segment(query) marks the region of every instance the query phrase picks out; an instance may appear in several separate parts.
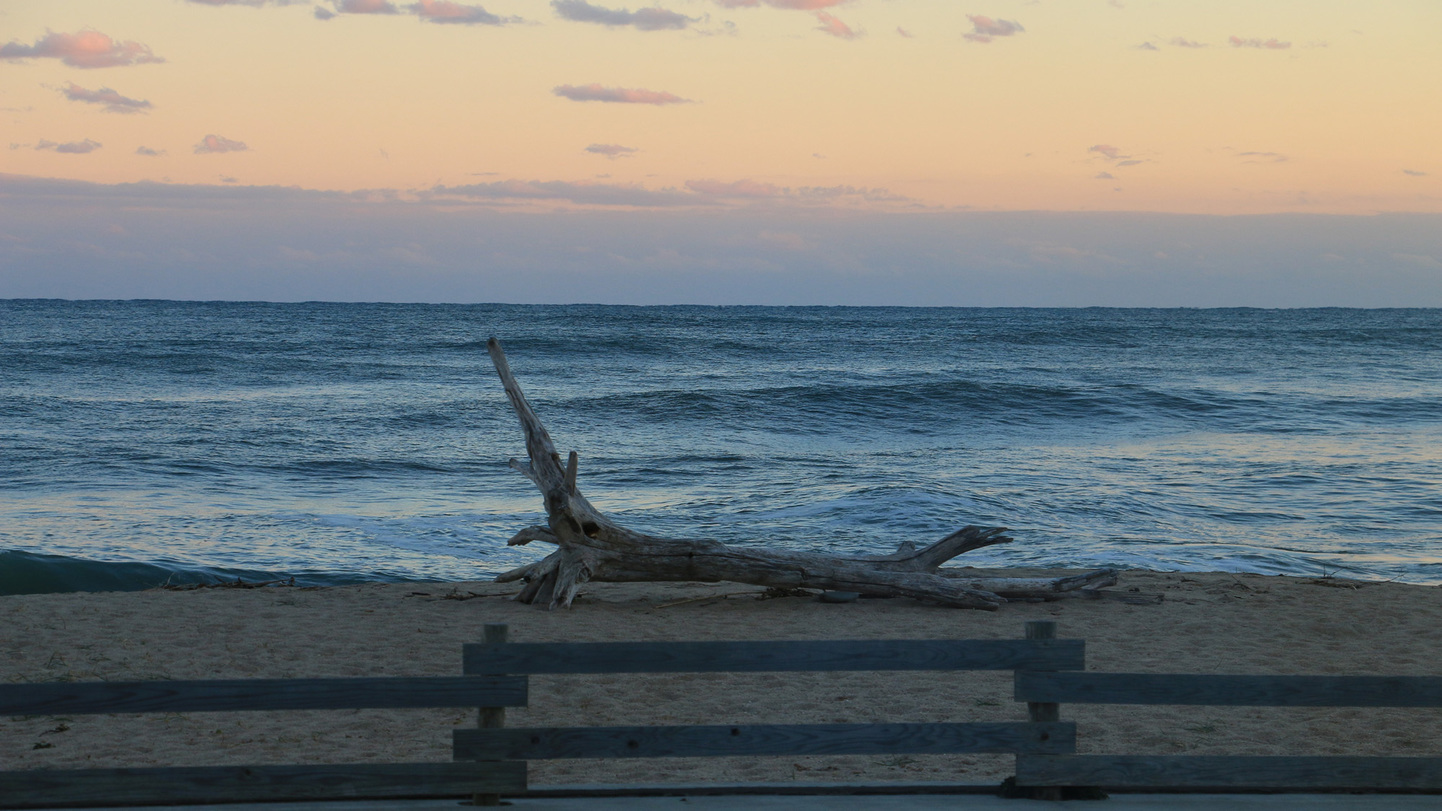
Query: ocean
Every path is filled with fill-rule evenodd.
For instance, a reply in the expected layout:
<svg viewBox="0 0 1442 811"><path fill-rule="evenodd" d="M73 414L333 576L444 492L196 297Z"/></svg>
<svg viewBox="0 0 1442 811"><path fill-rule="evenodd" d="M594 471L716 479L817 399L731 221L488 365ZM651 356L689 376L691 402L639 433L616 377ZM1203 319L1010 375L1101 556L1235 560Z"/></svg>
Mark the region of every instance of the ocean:
<svg viewBox="0 0 1442 811"><path fill-rule="evenodd" d="M731 544L884 554L904 540L927 544L966 524L1010 527L1015 543L967 553L955 562L980 566L1102 567L1251 572L1442 584L1442 310L1062 309L543 306L0 300L0 593L127 589L240 579L320 584L488 579L549 550L505 546L513 532L544 520L539 493L506 462L525 453L521 435L484 348L489 335L501 339L518 379L561 450L580 452L580 486L594 504L622 524L660 536L711 537Z"/></svg>

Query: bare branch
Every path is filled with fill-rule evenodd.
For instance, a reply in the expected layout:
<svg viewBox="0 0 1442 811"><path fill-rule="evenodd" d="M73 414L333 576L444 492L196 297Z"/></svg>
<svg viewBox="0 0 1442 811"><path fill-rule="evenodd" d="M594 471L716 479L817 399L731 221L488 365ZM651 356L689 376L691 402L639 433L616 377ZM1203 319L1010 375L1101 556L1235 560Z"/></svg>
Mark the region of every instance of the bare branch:
<svg viewBox="0 0 1442 811"><path fill-rule="evenodd" d="M525 436L529 465L513 460L511 464L534 482L543 494L548 525L525 528L509 541L515 546L539 539L559 547L544 559L501 575L499 581L527 580L528 584L515 599L528 603L569 608L584 582L726 581L787 588L805 587L857 592L878 596L903 596L950 606L994 610L1007 601L1005 595L1016 583L937 570L943 563L967 551L1012 541L1003 528L965 527L922 549L906 540L889 556L845 557L797 551L732 547L710 539L673 539L653 537L617 525L589 503L577 488L578 453L571 451L564 468L550 436L520 390L498 340L490 338L488 350ZM1106 577L1089 576L1073 583L1068 578L1024 584L1049 593L1098 584Z"/></svg>

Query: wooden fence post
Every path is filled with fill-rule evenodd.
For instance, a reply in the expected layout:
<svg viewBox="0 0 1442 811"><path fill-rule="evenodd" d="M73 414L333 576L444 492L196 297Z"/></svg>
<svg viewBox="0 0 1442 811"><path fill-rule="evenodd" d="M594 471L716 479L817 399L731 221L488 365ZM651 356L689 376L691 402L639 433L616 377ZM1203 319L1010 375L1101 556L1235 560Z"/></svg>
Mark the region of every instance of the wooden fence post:
<svg viewBox="0 0 1442 811"><path fill-rule="evenodd" d="M1059 722L1059 704L1047 702L1028 702L1029 721L1036 723L1052 723ZM1042 621L1028 621L1025 625L1025 638L1029 640L1051 640L1056 638L1057 625L1054 621L1044 620ZM1041 787L1033 789L1033 798L1041 800L1058 801L1062 799L1061 787ZM1035 670L1043 670L1048 668L1028 668Z"/></svg>
<svg viewBox="0 0 1442 811"><path fill-rule="evenodd" d="M478 711L477 724L479 728L486 729L501 728L505 726L506 712L505 707L480 707ZM508 642L508 624L485 624L483 640L487 644L502 644ZM477 793L472 796L472 804L476 806L501 806L501 794ZM504 675L502 674L484 673L483 675Z"/></svg>

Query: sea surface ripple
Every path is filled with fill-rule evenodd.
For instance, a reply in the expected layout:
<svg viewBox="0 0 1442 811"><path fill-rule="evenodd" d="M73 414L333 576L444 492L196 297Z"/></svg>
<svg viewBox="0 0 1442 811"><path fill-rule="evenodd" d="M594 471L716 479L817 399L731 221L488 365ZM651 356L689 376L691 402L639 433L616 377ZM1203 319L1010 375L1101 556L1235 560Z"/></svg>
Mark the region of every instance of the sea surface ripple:
<svg viewBox="0 0 1442 811"><path fill-rule="evenodd" d="M505 464L525 447L484 348L487 336L499 336L522 385L562 451L577 449L587 497L620 522L652 533L801 549L883 553L905 540L928 543L967 523L1010 527L1017 542L968 554L959 562L987 566L1110 566L1324 575L1442 584L1442 310L1236 310L689 307L9 301L0 311L0 594L293 577L300 583L478 579L530 562L547 550L505 546L514 531L542 520L539 493Z"/></svg>

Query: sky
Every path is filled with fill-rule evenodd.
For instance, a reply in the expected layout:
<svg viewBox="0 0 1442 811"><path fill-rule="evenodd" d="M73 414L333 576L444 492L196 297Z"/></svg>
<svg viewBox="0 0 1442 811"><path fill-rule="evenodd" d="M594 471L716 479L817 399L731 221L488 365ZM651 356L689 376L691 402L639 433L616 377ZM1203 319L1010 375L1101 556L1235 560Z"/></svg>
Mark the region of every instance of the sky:
<svg viewBox="0 0 1442 811"><path fill-rule="evenodd" d="M0 7L0 297L1018 306L1442 306L1442 4L1434 0L1210 2L1112 0L656 0L655 6L606 0L322 0L11 0Z"/></svg>

